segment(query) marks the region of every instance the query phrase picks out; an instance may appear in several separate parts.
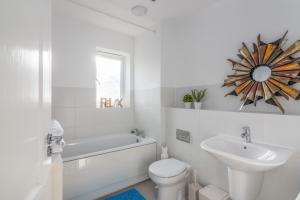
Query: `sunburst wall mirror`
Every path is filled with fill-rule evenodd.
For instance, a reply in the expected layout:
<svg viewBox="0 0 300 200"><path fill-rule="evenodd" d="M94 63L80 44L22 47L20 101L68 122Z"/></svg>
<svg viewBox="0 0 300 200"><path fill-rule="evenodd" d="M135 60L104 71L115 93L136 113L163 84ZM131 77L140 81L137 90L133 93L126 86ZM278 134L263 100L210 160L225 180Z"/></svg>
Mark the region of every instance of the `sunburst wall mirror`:
<svg viewBox="0 0 300 200"><path fill-rule="evenodd" d="M244 42L240 50L238 55L240 62L229 59L227 60L232 63L234 72L232 75L228 75L224 82L223 86L230 87L234 85L235 89L224 96L233 95L237 96L241 95L241 102L242 100L241 110L244 106L252 104L256 107L258 100L263 100L268 104L278 107L282 113L286 112L277 97L282 97L289 101L290 97L296 100L300 99L300 91L292 87L296 82L300 83L300 58L294 58L293 55L300 51L300 41L298 40L285 50L283 47L286 41L287 31L282 37L274 42L268 43L262 42L260 34L257 38L257 43L253 43L253 49L251 52Z"/></svg>

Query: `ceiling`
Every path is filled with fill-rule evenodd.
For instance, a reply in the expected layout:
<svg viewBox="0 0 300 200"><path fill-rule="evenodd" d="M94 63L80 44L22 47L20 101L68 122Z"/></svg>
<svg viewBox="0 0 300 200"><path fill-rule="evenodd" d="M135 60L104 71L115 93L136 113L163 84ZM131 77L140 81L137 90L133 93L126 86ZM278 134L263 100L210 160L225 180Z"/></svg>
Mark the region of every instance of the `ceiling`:
<svg viewBox="0 0 300 200"><path fill-rule="evenodd" d="M153 2L154 1L148 0L98 0L99 4L101 2L107 1L105 2L110 2L117 7L119 7L129 11L130 13L130 10L133 6L138 5L143 5L147 7L149 11L147 17L151 19L156 21L164 19L169 18L175 17L181 15L198 9L204 6L208 6L206 5L213 1L211 0L157 0Z"/></svg>
<svg viewBox="0 0 300 200"><path fill-rule="evenodd" d="M93 24L127 34L135 36L145 31L151 31L155 32L157 24L162 20L175 17L199 10L202 8L207 6L217 0L158 0L154 1L148 0L53 0L53 8L54 14L61 14L68 15ZM131 13L131 8L137 5L143 5L148 8L148 12L146 16L139 17L135 16Z"/></svg>

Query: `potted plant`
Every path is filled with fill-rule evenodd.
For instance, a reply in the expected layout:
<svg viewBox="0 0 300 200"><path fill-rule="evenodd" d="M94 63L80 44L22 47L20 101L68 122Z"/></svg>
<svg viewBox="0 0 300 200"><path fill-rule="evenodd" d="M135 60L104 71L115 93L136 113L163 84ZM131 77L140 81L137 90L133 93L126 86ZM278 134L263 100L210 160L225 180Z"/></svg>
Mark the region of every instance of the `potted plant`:
<svg viewBox="0 0 300 200"><path fill-rule="evenodd" d="M194 108L197 109L201 109L202 107L202 103L204 98L206 94L206 89L202 90L199 91L195 89L195 90L190 91L192 92L192 96L194 100Z"/></svg>
<svg viewBox="0 0 300 200"><path fill-rule="evenodd" d="M184 94L183 101L186 109L187 107L187 109L191 108L192 102L193 102L193 98L190 94L186 94L185 96Z"/></svg>

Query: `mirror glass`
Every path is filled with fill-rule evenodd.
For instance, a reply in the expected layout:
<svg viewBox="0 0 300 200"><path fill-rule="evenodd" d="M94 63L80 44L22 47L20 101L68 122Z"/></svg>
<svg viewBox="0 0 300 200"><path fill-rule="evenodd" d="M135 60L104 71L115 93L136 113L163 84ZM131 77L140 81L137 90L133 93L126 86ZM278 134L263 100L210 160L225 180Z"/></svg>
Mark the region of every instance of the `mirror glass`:
<svg viewBox="0 0 300 200"><path fill-rule="evenodd" d="M268 80L270 77L272 72L270 68L270 67L263 65L256 67L253 72L252 75L253 80L257 81L258 82L262 82Z"/></svg>

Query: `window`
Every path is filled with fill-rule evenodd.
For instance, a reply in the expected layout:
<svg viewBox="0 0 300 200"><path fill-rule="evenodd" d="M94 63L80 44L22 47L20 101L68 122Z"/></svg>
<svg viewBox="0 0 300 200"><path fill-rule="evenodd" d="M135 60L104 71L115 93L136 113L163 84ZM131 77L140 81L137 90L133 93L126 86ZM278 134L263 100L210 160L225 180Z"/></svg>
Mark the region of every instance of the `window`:
<svg viewBox="0 0 300 200"><path fill-rule="evenodd" d="M110 53L101 52L96 55L96 73L97 103L97 108L102 108L113 107L116 101L123 100L124 102L125 88L125 57L121 55Z"/></svg>

